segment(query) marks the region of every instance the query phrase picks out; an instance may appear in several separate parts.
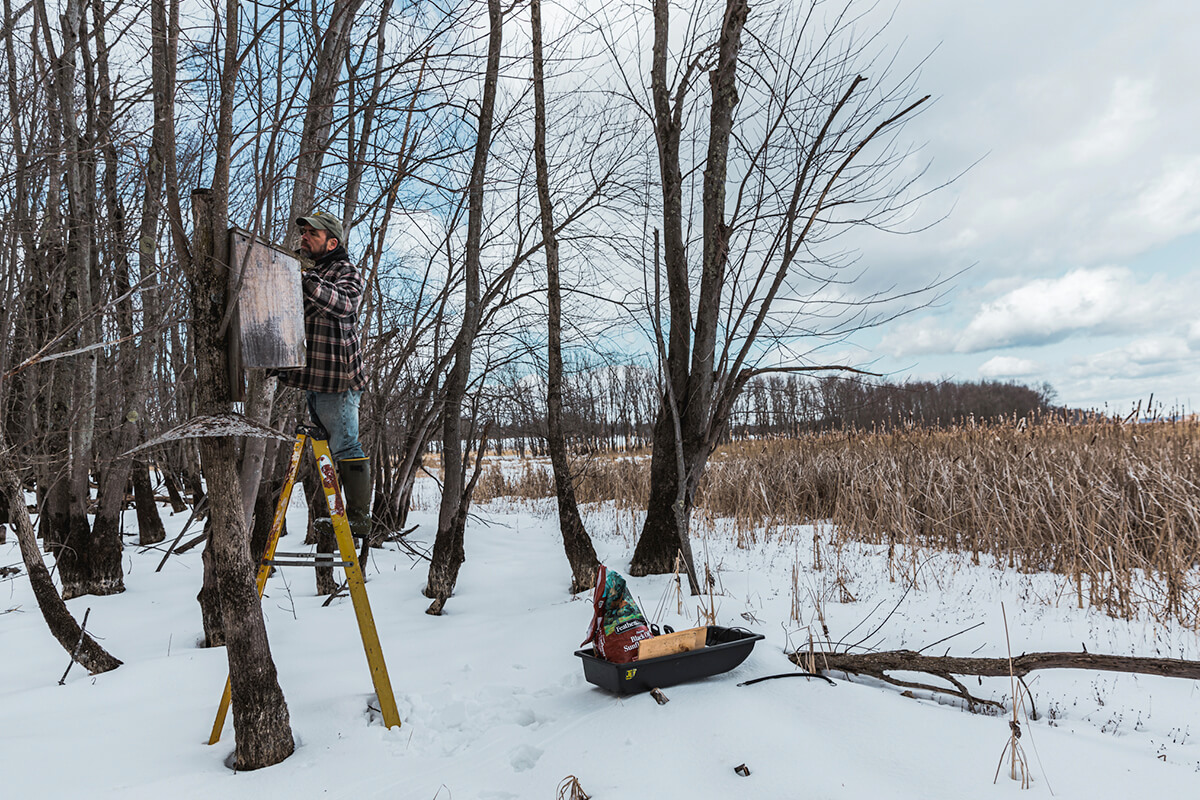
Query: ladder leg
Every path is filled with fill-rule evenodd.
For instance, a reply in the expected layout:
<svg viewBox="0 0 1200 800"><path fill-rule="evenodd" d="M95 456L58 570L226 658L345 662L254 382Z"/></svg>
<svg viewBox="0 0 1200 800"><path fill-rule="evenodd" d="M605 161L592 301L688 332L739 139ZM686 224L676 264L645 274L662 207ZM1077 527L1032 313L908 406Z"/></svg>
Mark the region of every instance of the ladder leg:
<svg viewBox="0 0 1200 800"><path fill-rule="evenodd" d="M297 437L276 508L263 557L264 561L272 558L278 545L291 496L299 469L299 465L307 438L303 433ZM265 585L270 573L270 566L264 563L260 563L257 576L257 588L260 599L264 593Z"/></svg>
<svg viewBox="0 0 1200 800"><path fill-rule="evenodd" d="M296 440L282 490L276 507L264 557L264 562L272 558L275 553L297 474L301 457L307 438L304 434L299 434ZM231 684L228 675L208 744L216 744L220 739L231 700ZM271 567L265 563L260 563L257 573L257 592L260 599L263 595Z"/></svg>
<svg viewBox="0 0 1200 800"><path fill-rule="evenodd" d="M231 700L231 678L227 675L221 699L208 743L212 745L219 742Z"/></svg>
<svg viewBox="0 0 1200 800"><path fill-rule="evenodd" d="M365 588L365 583L355 547L331 454L326 441L314 439L312 443L342 560L349 563L344 569L364 648L386 728L399 727L401 723L381 646Z"/></svg>

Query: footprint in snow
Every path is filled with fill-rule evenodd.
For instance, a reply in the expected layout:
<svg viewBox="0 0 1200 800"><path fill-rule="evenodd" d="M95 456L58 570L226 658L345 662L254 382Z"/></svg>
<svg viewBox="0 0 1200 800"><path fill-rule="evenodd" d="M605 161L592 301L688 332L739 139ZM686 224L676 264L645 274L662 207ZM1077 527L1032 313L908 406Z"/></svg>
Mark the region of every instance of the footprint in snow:
<svg viewBox="0 0 1200 800"><path fill-rule="evenodd" d="M520 745L512 750L509 755L511 765L516 772L523 772L533 768L542 755L544 751L536 747L529 745Z"/></svg>

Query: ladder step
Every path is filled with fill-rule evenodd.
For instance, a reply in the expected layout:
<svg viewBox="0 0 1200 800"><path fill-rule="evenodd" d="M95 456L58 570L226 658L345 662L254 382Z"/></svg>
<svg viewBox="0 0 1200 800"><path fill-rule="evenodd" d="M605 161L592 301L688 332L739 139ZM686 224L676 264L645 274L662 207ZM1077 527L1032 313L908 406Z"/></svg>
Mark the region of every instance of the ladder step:
<svg viewBox="0 0 1200 800"><path fill-rule="evenodd" d="M331 555L323 554L306 555L302 554L276 554L288 556L293 555L301 557L295 558L282 558L263 559L261 563L268 566L291 566L314 567L345 567L350 566L352 562L346 561Z"/></svg>

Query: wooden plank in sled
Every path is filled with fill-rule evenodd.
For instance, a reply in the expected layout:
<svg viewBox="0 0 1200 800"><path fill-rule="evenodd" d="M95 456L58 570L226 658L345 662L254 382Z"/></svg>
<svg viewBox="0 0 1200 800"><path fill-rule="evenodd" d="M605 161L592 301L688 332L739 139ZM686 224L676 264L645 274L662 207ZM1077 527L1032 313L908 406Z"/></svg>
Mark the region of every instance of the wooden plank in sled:
<svg viewBox="0 0 1200 800"><path fill-rule="evenodd" d="M648 659L701 649L705 646L707 635L707 627L700 627L640 640L637 661L643 661Z"/></svg>

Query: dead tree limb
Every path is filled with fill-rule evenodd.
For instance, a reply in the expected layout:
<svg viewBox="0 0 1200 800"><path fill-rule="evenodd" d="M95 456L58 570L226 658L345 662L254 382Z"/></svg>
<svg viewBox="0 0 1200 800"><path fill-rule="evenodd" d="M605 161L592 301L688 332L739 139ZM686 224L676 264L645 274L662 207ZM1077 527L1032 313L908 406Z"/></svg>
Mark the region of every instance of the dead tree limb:
<svg viewBox="0 0 1200 800"><path fill-rule="evenodd" d="M1011 674L1020 678L1037 669L1074 669L1143 674L1186 679L1200 679L1200 662L1175 659L1064 652L1029 653L1009 658L972 658L924 656L908 649L873 653L797 652L788 656L792 662L806 668L815 660L816 671L823 673L836 672L869 676L893 685L954 695L966 700L969 705L981 704L999 706L996 702L972 697L954 675L973 675L983 677L1007 677ZM954 689L905 681L886 675L891 671L920 672L938 677L953 685Z"/></svg>
<svg viewBox="0 0 1200 800"><path fill-rule="evenodd" d="M817 653L817 666L821 672L838 671L864 674L874 671L899 670L935 674L946 673L975 675L985 677L1009 677L1009 658L971 658L923 656L913 651L898 650L863 654L835 653ZM1078 669L1145 674L1188 679L1200 679L1200 661L1067 652L1024 653L1012 658L1012 674L1022 678L1032 671L1042 669ZM806 654L798 653L789 656L797 665Z"/></svg>

